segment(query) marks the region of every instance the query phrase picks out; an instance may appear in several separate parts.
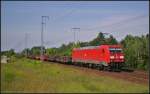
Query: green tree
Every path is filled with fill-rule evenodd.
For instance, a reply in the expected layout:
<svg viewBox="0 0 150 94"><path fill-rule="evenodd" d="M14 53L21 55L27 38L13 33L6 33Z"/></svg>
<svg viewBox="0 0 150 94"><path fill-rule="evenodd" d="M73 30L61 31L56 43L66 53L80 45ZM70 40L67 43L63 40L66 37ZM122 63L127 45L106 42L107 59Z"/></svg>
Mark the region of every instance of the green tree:
<svg viewBox="0 0 150 94"><path fill-rule="evenodd" d="M103 33L100 32L96 38L89 42L90 45L93 46L97 46L105 43L105 39Z"/></svg>
<svg viewBox="0 0 150 94"><path fill-rule="evenodd" d="M40 55L41 47L39 46L34 46L36 47L32 47L31 50L31 54L34 55ZM44 54L46 52L45 47L43 47L44 51Z"/></svg>
<svg viewBox="0 0 150 94"><path fill-rule="evenodd" d="M112 44L118 44L117 40L111 35L110 34L110 38L108 38L108 41L109 39L108 44L114 45Z"/></svg>
<svg viewBox="0 0 150 94"><path fill-rule="evenodd" d="M132 67L135 68L143 69L147 70L148 68L149 62L148 64L149 58L148 59L149 55L149 49L148 51L149 45L149 39L148 35L146 36L139 37L137 36L127 35L124 40L121 41L121 45L122 44L124 48L125 57L126 61L126 65L127 64Z"/></svg>
<svg viewBox="0 0 150 94"><path fill-rule="evenodd" d="M1 55L5 55L9 57L13 56L14 54L15 56L15 52L14 49L11 49L7 51L3 51L2 50Z"/></svg>
<svg viewBox="0 0 150 94"><path fill-rule="evenodd" d="M31 54L31 50L28 48L24 49L21 53L22 55L27 56Z"/></svg>

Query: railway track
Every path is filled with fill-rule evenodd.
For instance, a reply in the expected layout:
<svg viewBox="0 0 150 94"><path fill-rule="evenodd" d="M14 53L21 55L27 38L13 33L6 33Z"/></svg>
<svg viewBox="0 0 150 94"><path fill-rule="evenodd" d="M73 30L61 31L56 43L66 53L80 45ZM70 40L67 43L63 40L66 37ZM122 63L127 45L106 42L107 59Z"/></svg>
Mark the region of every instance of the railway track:
<svg viewBox="0 0 150 94"><path fill-rule="evenodd" d="M125 73L134 77L136 77L140 79L146 79L144 80L148 79L148 75L150 74L146 73L148 74L144 73L139 73L141 74L135 72L131 73Z"/></svg>
<svg viewBox="0 0 150 94"><path fill-rule="evenodd" d="M128 81L139 84L149 85L149 73L148 73L141 71L127 72L128 71L116 72L103 71L99 71L99 70L86 67L74 65L70 65L69 63L69 65L64 63L54 62L51 63L56 63L66 67L69 67L67 66L74 68L78 68L76 69L81 70L86 73L90 73L95 74L101 76L107 76L112 77L117 79L121 79L127 81ZM51 61L45 61L48 63Z"/></svg>
<svg viewBox="0 0 150 94"><path fill-rule="evenodd" d="M105 76L109 76L117 79L121 79L127 81L133 82L139 84L148 85L149 83L149 74L138 74L134 72L113 72L103 71L93 70L97 73L96 74Z"/></svg>
<svg viewBox="0 0 150 94"><path fill-rule="evenodd" d="M112 77L117 79L121 79L127 81L128 81L139 84L148 85L149 85L149 73L139 71L129 72L123 72L125 71L120 72L116 72L102 71L98 71L100 70L85 67L70 65L69 66L69 67L76 68L80 70L81 70L86 73L90 73L95 74L101 76L107 76ZM67 66L69 65L63 64L62 64L60 65ZM59 62L58 64L60 64Z"/></svg>
<svg viewBox="0 0 150 94"><path fill-rule="evenodd" d="M133 72L132 73L122 72L120 73L112 73L111 76L115 77L129 81L142 84L147 84L148 85L149 80L148 73L146 77L143 77L140 73L140 75ZM110 74L109 73L109 75L110 75Z"/></svg>

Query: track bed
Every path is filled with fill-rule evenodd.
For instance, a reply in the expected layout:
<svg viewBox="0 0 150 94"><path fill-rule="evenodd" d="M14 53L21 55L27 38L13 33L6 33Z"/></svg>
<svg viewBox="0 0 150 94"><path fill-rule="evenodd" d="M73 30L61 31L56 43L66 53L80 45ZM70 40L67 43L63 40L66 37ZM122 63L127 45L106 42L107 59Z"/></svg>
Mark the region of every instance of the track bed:
<svg viewBox="0 0 150 94"><path fill-rule="evenodd" d="M135 70L134 72L124 72L126 71L118 72L113 72L105 71L101 71L94 69L83 67L82 67L71 65L60 64L66 67L69 67L67 66L78 69L84 72L85 73L89 74L93 73L99 76L107 76L112 77L117 79L121 79L127 81L128 81L139 84L149 85L149 73L144 71Z"/></svg>

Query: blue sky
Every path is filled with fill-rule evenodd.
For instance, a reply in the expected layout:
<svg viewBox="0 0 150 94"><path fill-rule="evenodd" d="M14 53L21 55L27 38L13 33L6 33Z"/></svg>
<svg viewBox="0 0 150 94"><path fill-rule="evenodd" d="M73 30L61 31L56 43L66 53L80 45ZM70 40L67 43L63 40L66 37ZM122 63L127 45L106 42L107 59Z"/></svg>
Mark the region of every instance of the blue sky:
<svg viewBox="0 0 150 94"><path fill-rule="evenodd" d="M30 48L34 46L39 46L40 44L41 21L41 16L49 16L49 20L46 21L46 28L44 28L44 39L46 47L59 47L62 43L66 43L73 42L73 31L70 29L74 27L79 27L81 31L77 31L76 35L76 39L80 41L89 41L96 37L99 31L112 34L119 41L125 37L128 34L139 36L149 33L149 6L148 1L106 1L108 2L100 1L2 1L1 4L1 41L1 49L4 50L12 48L16 50L16 51L20 51L25 48L25 34L28 33L28 47Z"/></svg>

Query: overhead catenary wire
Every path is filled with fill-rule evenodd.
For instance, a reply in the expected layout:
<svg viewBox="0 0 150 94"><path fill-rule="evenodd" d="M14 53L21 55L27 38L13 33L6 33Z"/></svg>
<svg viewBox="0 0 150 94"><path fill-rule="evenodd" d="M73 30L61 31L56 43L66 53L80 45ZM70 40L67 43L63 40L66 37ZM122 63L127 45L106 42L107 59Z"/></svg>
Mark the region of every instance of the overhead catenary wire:
<svg viewBox="0 0 150 94"><path fill-rule="evenodd" d="M77 11L76 7L75 9L73 9L65 14L61 16L58 16L58 19L56 16L56 19L54 19L48 23L53 23L59 21L61 21L65 19L65 17L68 17L68 15L72 15L75 11ZM45 45L52 43L51 41L46 41L48 42L44 42ZM63 40L62 39L62 38L58 40L59 41ZM57 42L53 43L54 44ZM66 38L66 37L65 36L65 38ZM64 39L64 38L63 37L63 39Z"/></svg>
<svg viewBox="0 0 150 94"><path fill-rule="evenodd" d="M64 19L66 19L64 18L69 16L67 15L70 15L74 13L74 12L78 10L76 9L72 9L72 10L65 14L61 16L58 16L58 18L56 17L57 18L53 20L49 23L60 21L62 21Z"/></svg>
<svg viewBox="0 0 150 94"><path fill-rule="evenodd" d="M119 25L128 24L126 23L131 22L135 20L138 20L144 17L147 17L147 15L141 15L134 17L123 20L119 22L107 25L103 26L100 26L96 28L92 28L89 30L87 31L92 31L93 33L93 30L98 29L96 31L100 31L98 30L100 28L101 29L105 27L106 28L111 28L112 26ZM52 43L52 44L55 44L57 42L54 43L53 41L53 43L51 41L47 41L46 43L47 45ZM59 41L64 40L62 38L57 41ZM82 31L86 31L83 27ZM120 34L116 36L114 37L119 37L120 35ZM107 33L106 30L105 32ZM111 33L111 35L112 35L112 34ZM74 38L74 40L75 40L75 39ZM56 40L55 39L55 41L56 41Z"/></svg>
<svg viewBox="0 0 150 94"><path fill-rule="evenodd" d="M128 22L135 21L140 19L144 17L148 17L148 15L146 14L142 14L144 15L140 15L126 19L118 22L106 25L94 27L92 28L83 28L84 31L92 31L96 29L103 28L109 28L116 25L126 24Z"/></svg>
<svg viewBox="0 0 150 94"><path fill-rule="evenodd" d="M116 25L121 25L129 23L131 20L131 22L135 20L137 21L138 20L144 17L147 17L147 15L140 15L135 17L134 17L126 19L127 20L123 20L119 22L108 25L103 26L107 28L111 28L111 27ZM90 30L87 30L92 32L96 29L96 32L100 30L97 29L101 28L99 29L104 29L100 27L102 26L100 26L96 28L91 28ZM117 35L115 35L115 37L119 37L121 35L119 34ZM83 27L82 31L86 31ZM48 44L52 43L50 42L46 43ZM59 41L63 40L61 39L59 40L57 41ZM107 31L104 32L107 33ZM111 33L110 35L112 35ZM117 26L117 27L118 27L119 26Z"/></svg>
<svg viewBox="0 0 150 94"><path fill-rule="evenodd" d="M144 17L147 17L147 15L143 14L145 15L140 15L135 17L129 18L116 23L113 23L108 25L100 26L93 28L84 28L86 29L82 28L82 31L95 31L93 30L100 31L97 29L110 28L114 26L117 25L117 28L119 24L120 25L127 24L129 22L136 21ZM74 10L70 11L68 14L67 12L66 16L65 15L61 16L57 19L54 20L58 21L56 20L60 21L61 20L57 20L65 17L68 16L67 15L72 14ZM50 43L49 41L48 45ZM120 36L119 34L118 36ZM106 31L105 30L105 32L106 32Z"/></svg>
<svg viewBox="0 0 150 94"><path fill-rule="evenodd" d="M142 14L144 15L140 15L126 19L118 22L107 25L94 27L95 28L83 28L82 31L91 31L91 32L95 31L95 32L99 31L100 28L101 30L106 28L109 29L113 27L115 27L113 29L116 27L116 28L120 28L119 24L120 25L123 25L128 23L131 22L137 21L145 17L149 17L148 16L147 14ZM121 36L120 35L120 34L116 36L117 37ZM107 32L106 30L105 32ZM118 26L116 26L116 25L117 25ZM111 31L112 31L112 30L111 29ZM118 31L118 33L119 33L119 32Z"/></svg>

